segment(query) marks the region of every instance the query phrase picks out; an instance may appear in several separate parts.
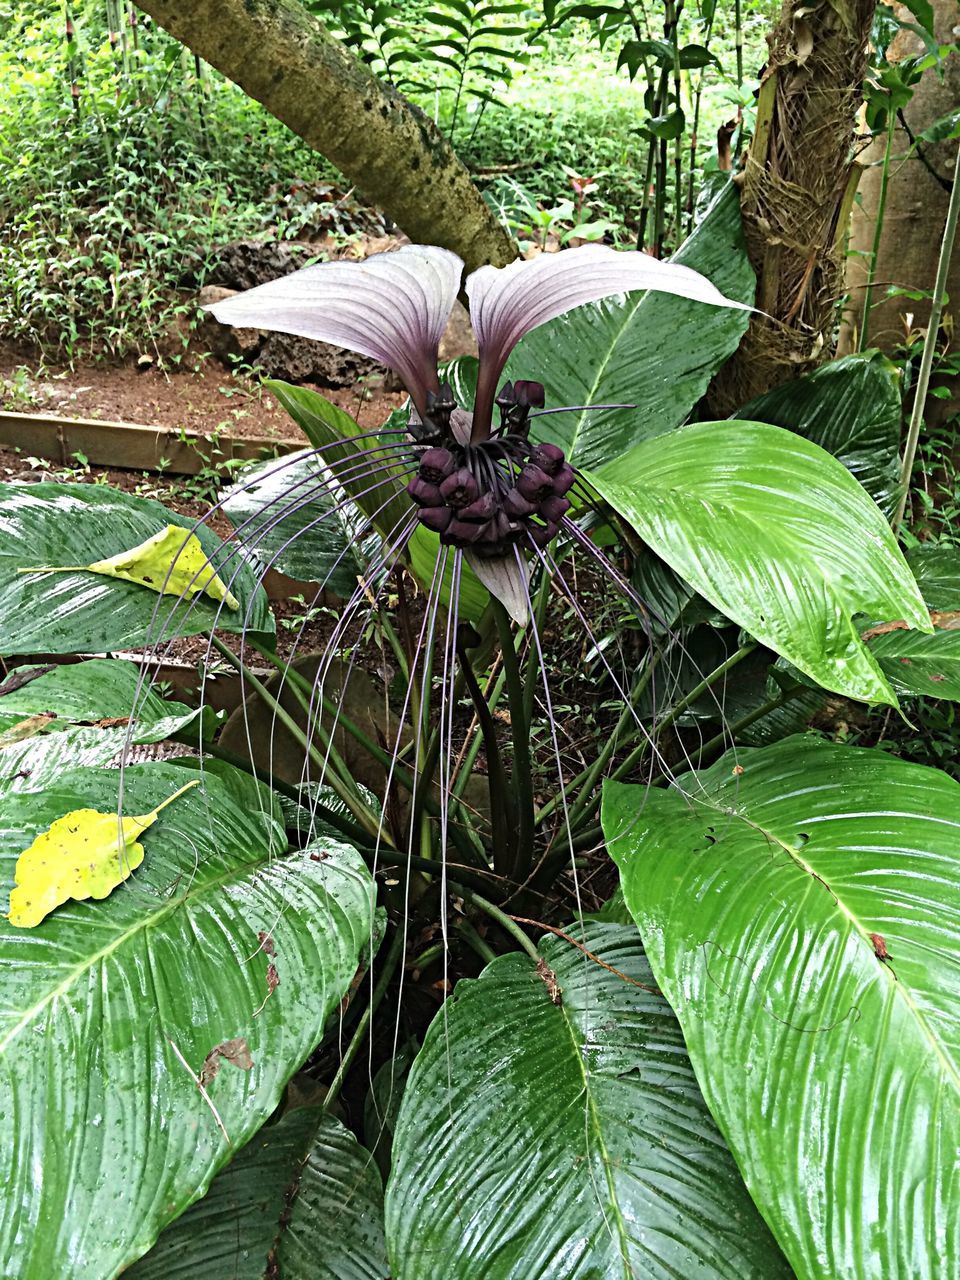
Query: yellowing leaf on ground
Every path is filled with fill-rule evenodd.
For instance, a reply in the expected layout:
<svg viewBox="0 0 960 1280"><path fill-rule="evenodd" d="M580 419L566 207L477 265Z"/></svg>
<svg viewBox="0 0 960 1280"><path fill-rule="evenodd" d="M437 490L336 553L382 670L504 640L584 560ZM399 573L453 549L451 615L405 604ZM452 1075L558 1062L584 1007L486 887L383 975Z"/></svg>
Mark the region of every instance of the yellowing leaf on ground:
<svg viewBox="0 0 960 1280"><path fill-rule="evenodd" d="M75 810L58 819L18 857L15 872L16 888L11 892L8 918L13 925L22 928L33 928L58 906L70 899L105 898L143 862L144 850L137 838L155 822L161 810L200 782L194 779L178 790L149 814L133 817L121 817L116 812L102 813L92 809Z"/></svg>
<svg viewBox="0 0 960 1280"><path fill-rule="evenodd" d="M240 604L211 566L197 534L188 533L180 526L171 524L137 546L109 558L82 565L29 567L18 569L20 573L89 572L118 578L144 586L156 592L183 598L205 593L214 599L223 602L232 610L239 610Z"/></svg>

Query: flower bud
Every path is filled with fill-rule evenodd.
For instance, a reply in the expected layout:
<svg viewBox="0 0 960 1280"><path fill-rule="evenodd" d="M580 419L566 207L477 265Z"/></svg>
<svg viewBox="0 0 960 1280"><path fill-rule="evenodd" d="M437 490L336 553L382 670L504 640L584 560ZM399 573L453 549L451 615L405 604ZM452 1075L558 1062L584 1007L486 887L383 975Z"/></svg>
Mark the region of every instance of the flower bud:
<svg viewBox="0 0 960 1280"><path fill-rule="evenodd" d="M543 443L534 447L530 454L530 462L537 466L547 474L554 477L563 465L565 460L565 456L563 450L557 446L549 443Z"/></svg>
<svg viewBox="0 0 960 1280"><path fill-rule="evenodd" d="M437 485L455 469L455 460L453 454L445 448L432 448L426 450L420 457L418 477L431 484Z"/></svg>
<svg viewBox="0 0 960 1280"><path fill-rule="evenodd" d="M576 474L572 468L568 465L564 464L554 478L552 489L554 495L558 497L564 496L569 490L573 484L576 478Z"/></svg>
<svg viewBox="0 0 960 1280"><path fill-rule="evenodd" d="M493 493L488 491L480 495L477 500L462 508L458 513L458 519L463 520L486 522L493 516L497 508L497 503Z"/></svg>
<svg viewBox="0 0 960 1280"><path fill-rule="evenodd" d="M447 527L442 539L447 542L472 543L477 541L482 535L488 525L464 521L454 518Z"/></svg>
<svg viewBox="0 0 960 1280"><path fill-rule="evenodd" d="M535 504L554 493L554 484L552 478L536 465L528 463L522 469L515 487L522 497Z"/></svg>
<svg viewBox="0 0 960 1280"><path fill-rule="evenodd" d="M419 513L419 522L427 528L437 533L443 533L452 521L453 511L444 505L423 509Z"/></svg>
<svg viewBox="0 0 960 1280"><path fill-rule="evenodd" d="M527 531L535 546L541 549L547 546L558 533L558 527L555 523L551 522L544 526L530 525L527 527Z"/></svg>
<svg viewBox="0 0 960 1280"><path fill-rule="evenodd" d="M407 485L407 491L410 497L421 507L441 507L443 503L439 487L434 483L429 483L418 476L411 479Z"/></svg>
<svg viewBox="0 0 960 1280"><path fill-rule="evenodd" d="M469 469L465 467L461 467L445 478L440 486L440 492L444 501L450 506L456 509L466 506L476 500L479 494L477 483Z"/></svg>
<svg viewBox="0 0 960 1280"><path fill-rule="evenodd" d="M535 381L523 380L518 380L514 383L513 391L516 402L524 407L543 408L545 401L545 393L543 384Z"/></svg>
<svg viewBox="0 0 960 1280"><path fill-rule="evenodd" d="M570 508L571 504L568 499L552 495L540 503L539 514L542 519L550 523L556 523L563 517Z"/></svg>
<svg viewBox="0 0 960 1280"><path fill-rule="evenodd" d="M524 497L514 488L505 495L502 504L504 512L515 519L521 519L533 513L536 509L535 505Z"/></svg>

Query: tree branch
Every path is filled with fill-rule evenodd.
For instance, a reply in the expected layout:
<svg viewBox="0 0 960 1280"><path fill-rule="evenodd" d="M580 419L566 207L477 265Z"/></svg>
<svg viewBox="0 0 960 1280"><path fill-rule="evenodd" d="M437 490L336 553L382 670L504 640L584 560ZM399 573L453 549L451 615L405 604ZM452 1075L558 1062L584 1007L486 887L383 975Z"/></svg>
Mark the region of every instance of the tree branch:
<svg viewBox="0 0 960 1280"><path fill-rule="evenodd" d="M371 201L381 207L415 242L439 244L458 253L470 271L484 264L506 265L517 255L513 242L483 201L470 176L431 119L392 88L381 82L295 0L137 0L139 6L190 50L223 73L337 167Z"/></svg>

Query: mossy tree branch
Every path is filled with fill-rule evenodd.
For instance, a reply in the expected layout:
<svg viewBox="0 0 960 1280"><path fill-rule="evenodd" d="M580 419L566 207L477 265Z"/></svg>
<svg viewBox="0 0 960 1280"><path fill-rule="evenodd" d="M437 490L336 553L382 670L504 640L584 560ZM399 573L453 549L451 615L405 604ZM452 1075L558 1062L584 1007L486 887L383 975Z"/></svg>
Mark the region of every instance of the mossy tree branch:
<svg viewBox="0 0 960 1280"><path fill-rule="evenodd" d="M483 201L465 168L429 117L392 88L382 83L295 0L137 0L138 6L198 56L218 69L336 166L372 202L380 206L415 242L439 244L456 252L471 270L485 264L505 265L517 255L512 241Z"/></svg>

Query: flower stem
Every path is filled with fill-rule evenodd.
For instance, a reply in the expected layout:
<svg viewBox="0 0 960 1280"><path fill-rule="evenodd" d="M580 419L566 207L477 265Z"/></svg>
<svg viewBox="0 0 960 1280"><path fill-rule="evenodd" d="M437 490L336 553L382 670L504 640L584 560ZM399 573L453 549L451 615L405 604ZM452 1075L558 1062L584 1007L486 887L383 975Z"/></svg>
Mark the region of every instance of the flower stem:
<svg viewBox="0 0 960 1280"><path fill-rule="evenodd" d="M480 935L468 919L464 918L458 922L458 929L463 939L486 965L496 959L497 954Z"/></svg>
<svg viewBox="0 0 960 1280"><path fill-rule="evenodd" d="M490 709L482 694L462 639L458 635L456 645L461 672L473 704L486 752L489 795L490 799L494 866L499 875L510 876L516 861L516 845L514 834L517 829L517 814L513 796L507 780L497 739L496 728Z"/></svg>
<svg viewBox="0 0 960 1280"><path fill-rule="evenodd" d="M525 717L525 689L520 670L510 618L502 604L492 598L493 613L500 638L504 672L510 710L513 751L513 777L517 806L517 829L516 852L512 869L513 875L521 881L525 878L532 864L534 827L534 803L529 734L529 723Z"/></svg>
<svg viewBox="0 0 960 1280"><path fill-rule="evenodd" d="M211 642L224 658L240 672L251 687L273 712L295 740L308 754L311 760L322 772L324 779L369 835L392 844L392 839L380 821L341 779L334 772L327 770L327 762L293 718L258 678L216 635L212 633Z"/></svg>
<svg viewBox="0 0 960 1280"><path fill-rule="evenodd" d="M732 655L706 676L678 702L673 705L670 710L656 726L658 732L670 727L702 694L757 648L756 640L748 639ZM609 776L614 780L620 779L631 771L645 756L649 748L649 741L645 738ZM578 817L590 820L601 802L599 795L595 790L592 795L587 795L577 802ZM580 838L575 842L575 848L588 847L597 830L591 827L583 836L591 838L586 846L582 846ZM594 786L597 780L594 776L590 786Z"/></svg>
<svg viewBox="0 0 960 1280"><path fill-rule="evenodd" d="M362 1014L349 1044L344 1053L336 1073L330 1085L323 1103L323 1110L328 1111L336 1101L347 1074L364 1040L374 1012L381 1002L403 951L404 931L402 927L395 931L379 977L372 993L370 1001Z"/></svg>
<svg viewBox="0 0 960 1280"><path fill-rule="evenodd" d="M735 739L736 734L742 731L770 712L778 709L801 695L803 689L794 689L777 695L769 699L702 745L692 757L692 765L699 766L701 760L717 748Z"/></svg>
<svg viewBox="0 0 960 1280"><path fill-rule="evenodd" d="M462 886L458 886L464 898L482 911L502 929L517 941L527 954L536 962L540 959L539 953L533 943L511 917L487 899L471 890L466 890Z"/></svg>

